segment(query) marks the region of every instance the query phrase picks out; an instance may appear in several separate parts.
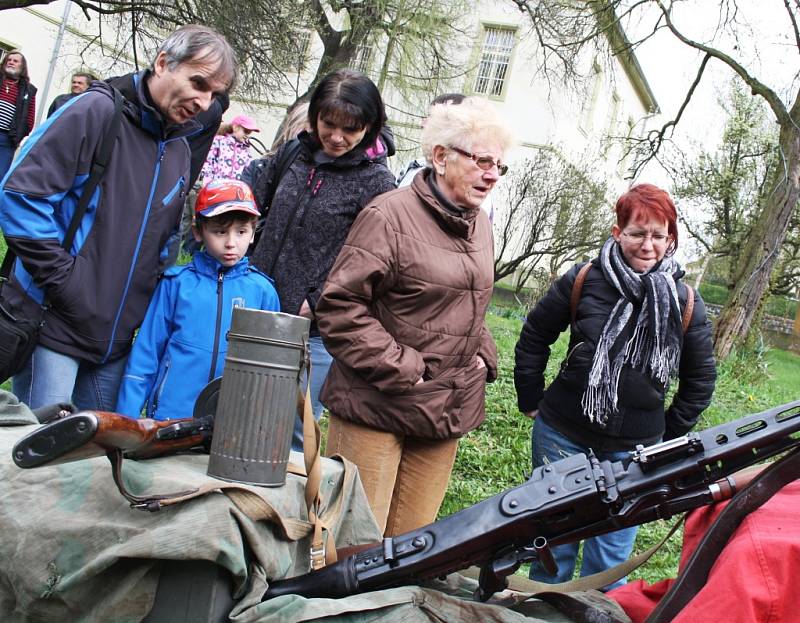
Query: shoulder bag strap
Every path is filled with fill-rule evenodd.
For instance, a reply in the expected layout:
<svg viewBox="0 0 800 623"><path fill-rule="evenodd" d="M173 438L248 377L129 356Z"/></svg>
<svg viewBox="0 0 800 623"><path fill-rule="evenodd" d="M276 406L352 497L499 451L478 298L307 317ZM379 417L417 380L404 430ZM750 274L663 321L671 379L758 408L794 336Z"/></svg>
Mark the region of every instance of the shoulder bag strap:
<svg viewBox="0 0 800 623"><path fill-rule="evenodd" d="M570 304L571 324L575 323L577 315L577 309L580 298L583 285L586 277L592 266L592 262L587 262L579 271L576 277L571 290Z"/></svg>
<svg viewBox="0 0 800 623"><path fill-rule="evenodd" d="M692 317L695 300L695 293L693 287L687 284L686 283L687 297L682 320L682 326L683 334L686 335Z"/></svg>

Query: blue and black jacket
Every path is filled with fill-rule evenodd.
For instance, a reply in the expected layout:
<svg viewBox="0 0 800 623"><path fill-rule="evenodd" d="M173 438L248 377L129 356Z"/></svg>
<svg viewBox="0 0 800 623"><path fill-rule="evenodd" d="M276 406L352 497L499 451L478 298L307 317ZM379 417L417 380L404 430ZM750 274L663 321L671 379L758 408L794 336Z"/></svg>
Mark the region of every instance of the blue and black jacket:
<svg viewBox="0 0 800 623"><path fill-rule="evenodd" d="M31 136L0 185L0 227L18 259L10 282L2 294L16 312L31 313L31 306L42 301L46 293L50 306L45 315L39 343L57 352L100 364L117 358L128 352L134 331L140 325L167 255L168 240L176 235L189 177L190 153L185 137L202 130L202 126L193 120L179 126L166 124L146 93L147 71L133 76L132 88L124 91L123 118L110 162L79 226L71 250L65 251L60 245L89 175L91 163L103 140L114 110L112 89L104 82L94 82L91 88L62 107Z"/></svg>
<svg viewBox="0 0 800 623"><path fill-rule="evenodd" d="M117 411L130 417L138 418L144 405L148 417L162 420L191 417L197 396L208 381L222 374L227 346L226 335L230 327L233 307L244 307L269 311L280 311L278 296L269 279L249 264L246 257L228 269L204 252L197 252L189 265L171 268L165 273L153 297L127 363L118 398Z"/></svg>

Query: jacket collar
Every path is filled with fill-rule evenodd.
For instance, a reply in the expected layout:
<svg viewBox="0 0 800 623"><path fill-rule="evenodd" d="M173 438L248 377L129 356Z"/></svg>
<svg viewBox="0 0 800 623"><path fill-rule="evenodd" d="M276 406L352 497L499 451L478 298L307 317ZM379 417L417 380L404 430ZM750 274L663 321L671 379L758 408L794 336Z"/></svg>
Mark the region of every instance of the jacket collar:
<svg viewBox="0 0 800 623"><path fill-rule="evenodd" d="M307 162L314 163L326 167L336 169L347 169L365 163L372 162L363 149L355 148L339 157L335 158L322 157L318 158L318 154L324 154L319 143L314 135L304 130L297 136L303 148L302 152Z"/></svg>
<svg viewBox="0 0 800 623"><path fill-rule="evenodd" d="M127 118L134 124L160 140L166 140L189 136L204 129L194 118L181 125L166 124L160 112L152 103L146 84L150 73L149 69L143 71L109 79L105 81L97 81L92 84L90 90L99 90L112 95L110 87L115 87L121 92L124 98L124 111Z"/></svg>
<svg viewBox="0 0 800 623"><path fill-rule="evenodd" d="M249 262L247 257L242 258L238 263L229 268L225 269L220 262L204 251L199 251L194 254L192 261L191 266L197 273L209 276L216 279L221 271L225 273L225 278L229 279L249 272Z"/></svg>
<svg viewBox="0 0 800 623"><path fill-rule="evenodd" d="M435 180L429 181L433 173L432 169L426 167L423 171L416 175L410 186L437 220L441 226L459 237L469 240L474 233L476 218L480 209L466 209L456 214L444 206L443 200L438 197L441 193L436 191L431 187L431 183L435 184Z"/></svg>

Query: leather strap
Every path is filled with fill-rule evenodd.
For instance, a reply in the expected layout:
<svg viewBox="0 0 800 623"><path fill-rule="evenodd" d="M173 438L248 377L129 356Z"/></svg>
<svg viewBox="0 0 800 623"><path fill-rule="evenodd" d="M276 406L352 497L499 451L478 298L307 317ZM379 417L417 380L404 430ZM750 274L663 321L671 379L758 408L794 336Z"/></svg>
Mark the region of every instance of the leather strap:
<svg viewBox="0 0 800 623"><path fill-rule="evenodd" d="M579 271L576 277L571 291L570 304L571 323L574 324L577 316L577 308L581 295L582 289L586 276L592 267L592 262L587 262Z"/></svg>
<svg viewBox="0 0 800 623"><path fill-rule="evenodd" d="M692 286L686 284L687 298L682 319L682 329L684 336L687 332L692 318L695 300L695 292Z"/></svg>
<svg viewBox="0 0 800 623"><path fill-rule="evenodd" d="M705 584L709 573L732 535L746 516L761 506L785 485L800 477L800 448L796 448L781 459L773 463L733 497L709 528L671 588L646 620L646 623L669 623L688 604Z"/></svg>

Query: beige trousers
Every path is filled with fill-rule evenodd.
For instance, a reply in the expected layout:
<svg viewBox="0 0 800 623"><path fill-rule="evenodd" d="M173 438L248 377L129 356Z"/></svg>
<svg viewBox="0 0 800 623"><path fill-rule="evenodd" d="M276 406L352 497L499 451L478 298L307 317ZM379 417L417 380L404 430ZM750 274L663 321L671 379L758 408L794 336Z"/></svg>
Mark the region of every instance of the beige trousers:
<svg viewBox="0 0 800 623"><path fill-rule="evenodd" d="M446 492L458 445L458 439L430 440L408 437L355 424L330 415L326 451L327 455L339 454L357 465L367 498L378 523L385 536L393 536L418 528L434 521Z"/></svg>

